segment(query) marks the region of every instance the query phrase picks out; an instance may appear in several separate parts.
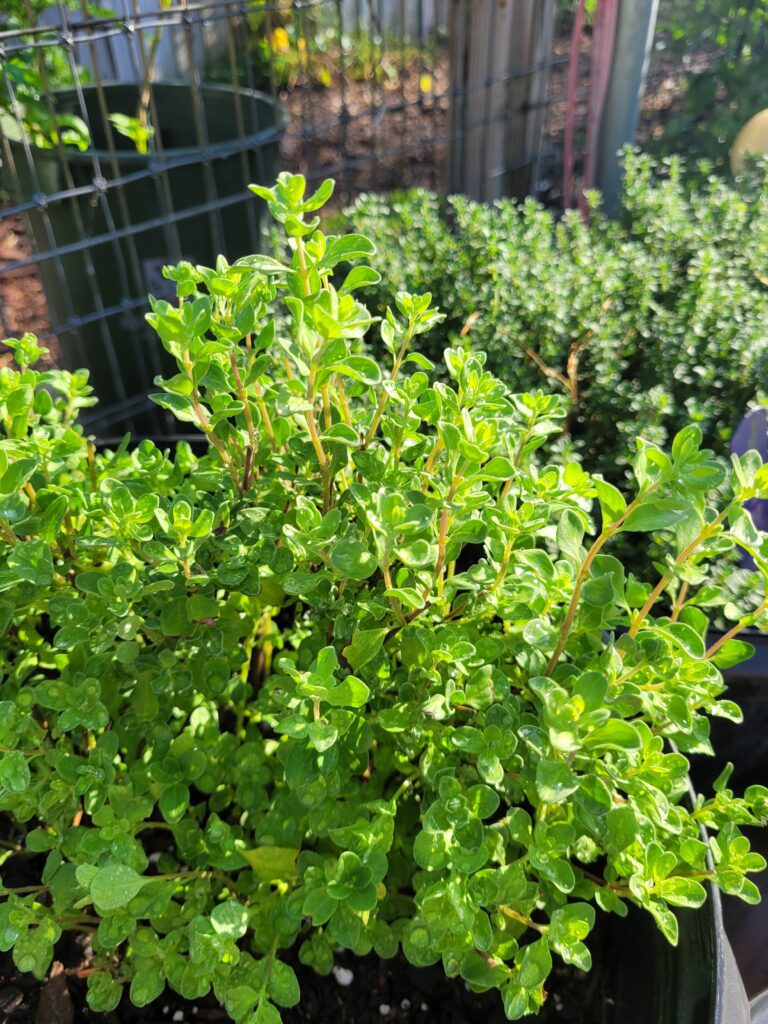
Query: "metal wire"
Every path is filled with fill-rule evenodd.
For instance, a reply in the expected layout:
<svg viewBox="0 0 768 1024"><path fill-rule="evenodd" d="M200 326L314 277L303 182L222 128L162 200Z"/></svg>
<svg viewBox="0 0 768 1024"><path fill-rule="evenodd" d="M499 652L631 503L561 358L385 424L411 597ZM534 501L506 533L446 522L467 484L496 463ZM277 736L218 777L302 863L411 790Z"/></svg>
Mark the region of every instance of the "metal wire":
<svg viewBox="0 0 768 1024"><path fill-rule="evenodd" d="M119 0L119 12L95 17L85 0L56 0L55 14L40 23L13 23L0 13L0 326L5 333L32 329L48 342L59 365L89 367L102 404L89 414L88 427L98 432L127 426L140 435L171 429L162 412L149 410L145 395L166 365L143 323L147 292L169 297L160 266L186 259L211 265L220 251L231 258L269 243L262 209L245 188L252 180L271 181L280 168L303 172L312 181L332 174L337 180L336 203L342 205L362 190L420 185L447 188L447 157L471 145L479 155L457 186L472 195L500 194L511 179L523 181L522 194L536 190L540 167L557 162L561 145L554 130L542 127L564 86L551 86L567 57L530 46L531 58L500 63L491 61L498 6L546 4L555 18L555 0L185 0ZM91 143L83 153L64 142L60 113L80 118ZM472 51L471 24L479 9L488 7L490 20L483 52ZM132 132L151 126L144 154L124 138L116 114L133 117ZM20 305L15 280L40 281L45 299ZM3 228L10 225L25 242L18 251L2 252ZM522 143L501 149L488 141L512 126ZM28 100L36 88L45 123L33 123ZM450 30L461 21L463 37L451 40ZM517 94L539 98L525 106ZM467 16L451 17L458 4Z"/></svg>

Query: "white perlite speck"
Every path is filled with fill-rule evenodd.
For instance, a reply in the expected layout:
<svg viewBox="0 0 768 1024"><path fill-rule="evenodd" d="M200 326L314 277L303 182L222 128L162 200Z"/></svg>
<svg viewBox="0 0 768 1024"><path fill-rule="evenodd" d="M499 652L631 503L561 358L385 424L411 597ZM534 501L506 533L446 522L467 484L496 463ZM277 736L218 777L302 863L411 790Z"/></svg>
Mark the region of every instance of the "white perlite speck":
<svg viewBox="0 0 768 1024"><path fill-rule="evenodd" d="M344 967L334 966L333 973L338 984L343 987L349 987L354 979L354 975L352 971Z"/></svg>
<svg viewBox="0 0 768 1024"><path fill-rule="evenodd" d="M391 1008L389 1004L380 1004L379 1008L379 1012L382 1017L388 1016Z"/></svg>

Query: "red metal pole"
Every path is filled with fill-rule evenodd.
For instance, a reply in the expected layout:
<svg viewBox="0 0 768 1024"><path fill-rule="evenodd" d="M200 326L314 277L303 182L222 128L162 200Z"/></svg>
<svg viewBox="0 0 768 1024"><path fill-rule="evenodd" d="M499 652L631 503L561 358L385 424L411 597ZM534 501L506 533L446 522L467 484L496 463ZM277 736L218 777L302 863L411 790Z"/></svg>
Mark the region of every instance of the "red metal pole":
<svg viewBox="0 0 768 1024"><path fill-rule="evenodd" d="M564 147L563 186L563 205L565 209L571 208L573 201L574 139L574 133L576 110L576 93L578 85L578 68L585 17L585 0L579 0L576 10L570 45L567 100Z"/></svg>
<svg viewBox="0 0 768 1024"><path fill-rule="evenodd" d="M592 188L595 183L595 166L597 142L602 121L610 76L614 55L619 4L619 0L598 0L595 12L595 19L592 40L590 81L588 104L586 149L584 162L583 185L584 189ZM584 208L583 195L580 204Z"/></svg>

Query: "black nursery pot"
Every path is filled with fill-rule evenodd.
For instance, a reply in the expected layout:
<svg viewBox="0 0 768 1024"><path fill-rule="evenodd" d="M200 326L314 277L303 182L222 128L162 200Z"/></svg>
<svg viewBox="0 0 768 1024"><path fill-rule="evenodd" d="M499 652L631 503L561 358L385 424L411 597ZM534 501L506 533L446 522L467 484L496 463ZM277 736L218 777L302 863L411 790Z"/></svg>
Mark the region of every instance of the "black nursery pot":
<svg viewBox="0 0 768 1024"><path fill-rule="evenodd" d="M57 253L38 264L53 326L58 327L60 362L69 369L87 367L100 402L95 413L83 418L92 429L114 433L125 425L140 433L163 433L170 427L161 413L145 399L155 375L168 369L169 361L144 321L147 292L173 299L173 288L161 275L162 266L179 258L210 266L220 251L230 260L257 249L261 238L264 203L246 190L249 183L274 181L279 167L279 141L285 125L285 113L272 97L249 89L204 85L195 91L187 84L158 84L152 87L158 149L148 155L137 152L132 142L113 131L114 155L107 148L104 114L136 114L137 85L120 83L81 89L92 134L92 148L82 153L73 147L40 149L22 137L19 122L7 115L0 118L0 131L13 159L0 176L3 186L22 202L35 201L26 215L37 253ZM58 113L80 115L82 107L75 89L61 89L54 94ZM208 145L200 146L201 132Z"/></svg>
<svg viewBox="0 0 768 1024"><path fill-rule="evenodd" d="M739 705L744 714L744 721L739 724L720 718L711 718L711 739L715 757L691 757L691 775L695 786L703 792L711 792L712 783L728 761L735 766L728 785L738 795L752 784L765 785L768 780L768 636L755 630L746 630L739 636L753 645L756 651L750 659L723 672L728 688L727 697ZM740 968L744 984L751 998L768 988L768 959L765 953L768 930L768 872L754 878L764 898L759 905L749 905L734 897L724 897L723 902L723 916ZM764 828L747 829L753 849L768 857L768 834ZM768 1024L768 998L764 998L762 1016L754 1016L764 1024ZM708 645L714 643L722 634L713 631L707 638Z"/></svg>
<svg viewBox="0 0 768 1024"><path fill-rule="evenodd" d="M647 913L633 909L627 919L617 921L610 917L610 935L617 949L613 978L615 997L613 1013L605 1017L612 1024L750 1024L750 1012L746 992L724 927L720 894L712 889L707 903L700 910L678 910L679 942L677 947L670 946Z"/></svg>
<svg viewBox="0 0 768 1024"><path fill-rule="evenodd" d="M724 677L729 686L728 697L737 703L744 711L744 723L737 724L724 719L712 719L711 735L716 757L704 759L717 765L715 775L728 760L734 764L733 784L736 789L755 783L765 784L768 774L768 635L755 630L746 629L738 637L747 641L756 649L751 658L723 672ZM694 782L701 786L700 778L706 765L695 766ZM712 630L707 639L708 646L717 641L723 634Z"/></svg>

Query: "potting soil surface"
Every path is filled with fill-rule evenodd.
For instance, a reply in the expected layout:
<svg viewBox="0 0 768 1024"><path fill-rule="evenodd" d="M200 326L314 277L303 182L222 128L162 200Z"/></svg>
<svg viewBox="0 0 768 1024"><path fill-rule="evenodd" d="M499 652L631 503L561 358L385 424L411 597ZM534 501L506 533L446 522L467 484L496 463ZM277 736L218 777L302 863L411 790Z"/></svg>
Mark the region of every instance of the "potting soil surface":
<svg viewBox="0 0 768 1024"><path fill-rule="evenodd" d="M506 1021L498 992L475 995L461 979L446 979L440 967L416 969L399 956L387 961L373 955L358 959L343 951L337 956L333 973L323 978L298 963L293 952L284 956L295 968L301 986L301 1006L282 1011L284 1024L385 1024L390 1021L405 1024L502 1024ZM57 948L58 959L43 984L14 968L9 954L0 954L0 1020L5 1024L146 1024L224 1022L231 1020L211 995L191 1003L169 991L146 1008L133 1008L126 995L115 1012L92 1013L85 1002L89 957L82 941L67 935ZM615 1024L610 991L606 984L610 974L602 960L599 940L592 944L596 967L588 974L560 964L555 969L548 982L549 995L539 1016L525 1019L538 1024Z"/></svg>

